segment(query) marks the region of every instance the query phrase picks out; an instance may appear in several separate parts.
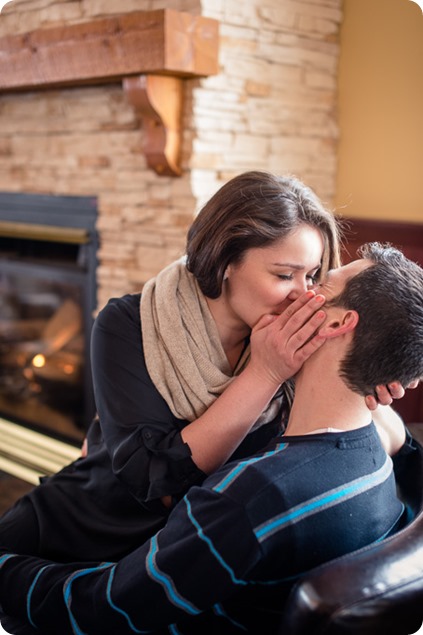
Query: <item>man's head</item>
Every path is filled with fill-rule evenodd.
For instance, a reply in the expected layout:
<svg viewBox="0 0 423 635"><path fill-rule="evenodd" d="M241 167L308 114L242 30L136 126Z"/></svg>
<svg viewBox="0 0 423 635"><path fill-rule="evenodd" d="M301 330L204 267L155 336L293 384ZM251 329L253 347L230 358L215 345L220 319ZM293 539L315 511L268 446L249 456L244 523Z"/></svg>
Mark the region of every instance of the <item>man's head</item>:
<svg viewBox="0 0 423 635"><path fill-rule="evenodd" d="M321 290L327 297L328 320L321 332L329 337L352 331L352 341L340 365L340 374L350 388L363 396L372 393L376 385L399 381L406 386L412 381L423 377L423 268L409 260L399 251L391 246L372 243L363 246L359 253L364 260L354 262L329 274ZM332 316L331 307L342 309L342 319Z"/></svg>

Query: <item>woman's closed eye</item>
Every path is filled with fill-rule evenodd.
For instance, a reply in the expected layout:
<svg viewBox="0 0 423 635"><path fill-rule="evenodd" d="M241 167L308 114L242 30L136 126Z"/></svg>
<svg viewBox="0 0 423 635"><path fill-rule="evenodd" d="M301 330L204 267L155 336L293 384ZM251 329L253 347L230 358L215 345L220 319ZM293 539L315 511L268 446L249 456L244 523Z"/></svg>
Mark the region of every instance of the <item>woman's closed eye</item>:
<svg viewBox="0 0 423 635"><path fill-rule="evenodd" d="M320 272L317 272L312 274L308 274L304 277L306 277L307 285L310 286L314 286L319 282L320 278ZM287 281L291 281L295 278L293 274L277 274L277 277L281 280Z"/></svg>

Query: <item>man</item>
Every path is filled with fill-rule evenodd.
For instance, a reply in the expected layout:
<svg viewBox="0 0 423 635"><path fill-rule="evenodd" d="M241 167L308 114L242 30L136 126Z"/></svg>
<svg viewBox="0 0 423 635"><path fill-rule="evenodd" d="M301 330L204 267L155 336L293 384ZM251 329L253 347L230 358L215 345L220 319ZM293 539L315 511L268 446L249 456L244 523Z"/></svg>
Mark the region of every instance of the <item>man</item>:
<svg viewBox="0 0 423 635"><path fill-rule="evenodd" d="M296 393L286 433L272 444L268 451L221 468L200 487L193 487L172 513L165 527L157 535L117 563L57 564L31 557L0 552L0 602L4 617L3 626L17 635L35 633L123 635L127 633L268 633L275 632L284 591L307 569L385 537L403 523L403 503L397 498L391 460L383 448L363 398L371 386L398 380L404 385L423 376L423 270L395 249L374 244L366 249L362 259L330 272L320 290L326 297L326 320L320 332L327 341L304 365L296 380Z"/></svg>

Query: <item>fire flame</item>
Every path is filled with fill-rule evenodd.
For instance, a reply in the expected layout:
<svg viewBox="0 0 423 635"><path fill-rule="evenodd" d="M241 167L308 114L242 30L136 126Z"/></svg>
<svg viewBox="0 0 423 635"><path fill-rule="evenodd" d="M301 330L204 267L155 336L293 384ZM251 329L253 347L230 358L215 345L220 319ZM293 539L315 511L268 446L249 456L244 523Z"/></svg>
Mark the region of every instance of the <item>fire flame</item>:
<svg viewBox="0 0 423 635"><path fill-rule="evenodd" d="M32 365L37 368L41 368L45 366L46 361L45 356L41 354L36 354L32 360Z"/></svg>

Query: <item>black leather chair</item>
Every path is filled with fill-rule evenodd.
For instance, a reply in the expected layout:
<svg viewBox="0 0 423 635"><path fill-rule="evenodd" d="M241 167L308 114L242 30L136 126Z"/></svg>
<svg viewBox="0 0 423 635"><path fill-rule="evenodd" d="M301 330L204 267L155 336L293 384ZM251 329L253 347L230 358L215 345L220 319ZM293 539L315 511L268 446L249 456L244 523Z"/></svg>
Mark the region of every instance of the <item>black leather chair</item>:
<svg viewBox="0 0 423 635"><path fill-rule="evenodd" d="M421 629L423 617L423 446L415 441L416 450L402 458L403 464L399 466L398 475L400 494L412 513L412 520L399 532L375 545L370 546L325 564L308 573L292 590L284 607L278 635L408 635Z"/></svg>

